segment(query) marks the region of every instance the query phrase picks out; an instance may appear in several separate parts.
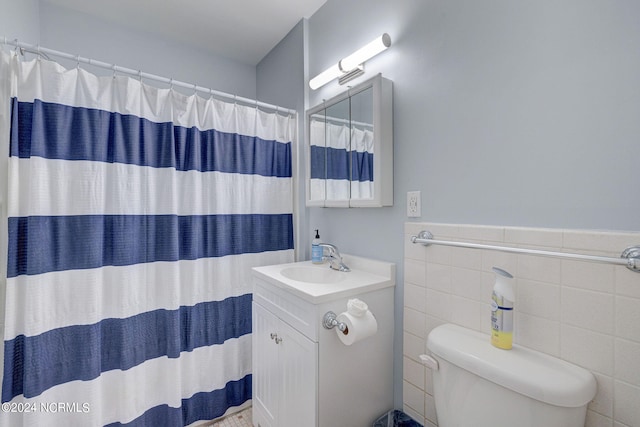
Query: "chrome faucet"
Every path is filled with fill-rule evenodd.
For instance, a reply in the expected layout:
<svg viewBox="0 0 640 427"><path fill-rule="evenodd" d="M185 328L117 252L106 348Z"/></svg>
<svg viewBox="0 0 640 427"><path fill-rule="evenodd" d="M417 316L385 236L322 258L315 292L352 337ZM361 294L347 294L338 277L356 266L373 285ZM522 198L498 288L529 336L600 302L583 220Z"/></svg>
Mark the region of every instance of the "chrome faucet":
<svg viewBox="0 0 640 427"><path fill-rule="evenodd" d="M343 263L342 258L339 252L337 247L335 245L327 243L320 243L319 246L323 248L323 259L327 259L331 268L338 271L345 272L349 272L350 268ZM327 251L327 256L324 255L326 249Z"/></svg>

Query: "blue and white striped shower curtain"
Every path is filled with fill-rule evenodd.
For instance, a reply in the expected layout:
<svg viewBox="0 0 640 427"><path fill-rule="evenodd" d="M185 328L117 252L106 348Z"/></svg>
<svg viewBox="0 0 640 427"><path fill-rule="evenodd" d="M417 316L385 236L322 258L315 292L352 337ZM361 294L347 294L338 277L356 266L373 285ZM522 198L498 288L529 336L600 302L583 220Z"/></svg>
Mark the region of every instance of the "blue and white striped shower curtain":
<svg viewBox="0 0 640 427"><path fill-rule="evenodd" d="M4 155L8 154L6 218L3 227L8 227L4 327L4 361L0 426L183 426L218 417L251 398L251 266L293 261L292 144L295 119L247 107L151 87L136 79L120 76L98 77L79 67L67 70L57 63L43 60L20 61L15 54L2 52L0 69L3 92L0 119Z"/></svg>

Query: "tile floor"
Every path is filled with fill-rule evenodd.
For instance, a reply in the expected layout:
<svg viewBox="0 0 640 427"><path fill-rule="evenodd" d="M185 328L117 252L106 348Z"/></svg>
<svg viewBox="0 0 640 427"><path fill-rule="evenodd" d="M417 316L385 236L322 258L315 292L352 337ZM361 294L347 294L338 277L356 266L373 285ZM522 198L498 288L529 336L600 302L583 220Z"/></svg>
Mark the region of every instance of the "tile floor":
<svg viewBox="0 0 640 427"><path fill-rule="evenodd" d="M214 422L210 427L253 427L252 420L252 412L250 407L240 412L229 416L221 420Z"/></svg>

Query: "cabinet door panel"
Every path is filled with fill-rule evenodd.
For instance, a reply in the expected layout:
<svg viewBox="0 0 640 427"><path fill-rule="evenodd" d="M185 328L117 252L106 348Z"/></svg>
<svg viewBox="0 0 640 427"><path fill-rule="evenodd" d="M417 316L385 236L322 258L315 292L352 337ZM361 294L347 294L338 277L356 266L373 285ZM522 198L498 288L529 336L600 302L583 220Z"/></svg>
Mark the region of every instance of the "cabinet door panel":
<svg viewBox="0 0 640 427"><path fill-rule="evenodd" d="M278 346L270 334L276 334L279 327L280 319L255 302L252 305L253 309L252 322L252 349L252 382L254 414L254 425L264 427L276 427L278 417L279 385Z"/></svg>
<svg viewBox="0 0 640 427"><path fill-rule="evenodd" d="M278 344L281 369L279 373L282 384L282 393L279 410L280 418L279 427L313 427L317 425L317 363L318 355L317 344L312 341L287 324L282 322L280 326L282 333L282 341Z"/></svg>

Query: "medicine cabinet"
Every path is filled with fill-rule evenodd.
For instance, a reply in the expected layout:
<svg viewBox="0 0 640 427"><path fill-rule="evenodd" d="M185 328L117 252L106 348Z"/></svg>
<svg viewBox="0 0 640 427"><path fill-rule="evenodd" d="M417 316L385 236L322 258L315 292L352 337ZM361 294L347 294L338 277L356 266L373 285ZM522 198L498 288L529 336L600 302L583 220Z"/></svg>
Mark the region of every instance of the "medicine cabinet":
<svg viewBox="0 0 640 427"><path fill-rule="evenodd" d="M378 75L308 110L306 135L307 149L306 205L325 207L372 207L391 206L393 202L393 135L392 82Z"/></svg>

